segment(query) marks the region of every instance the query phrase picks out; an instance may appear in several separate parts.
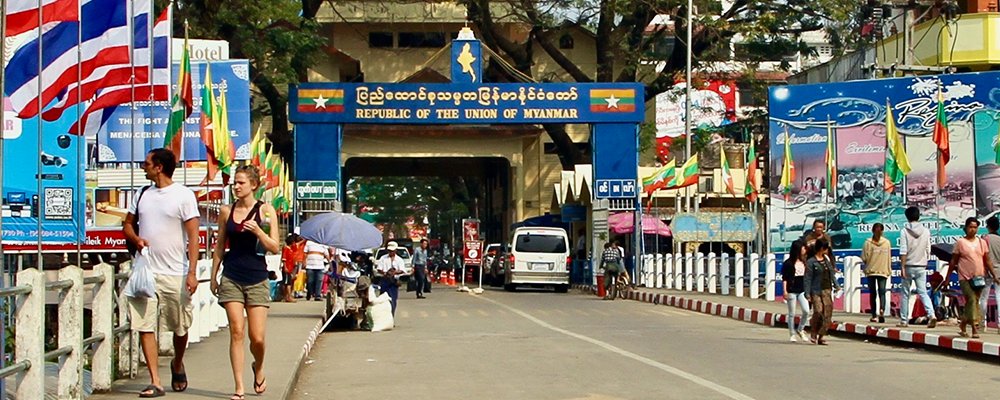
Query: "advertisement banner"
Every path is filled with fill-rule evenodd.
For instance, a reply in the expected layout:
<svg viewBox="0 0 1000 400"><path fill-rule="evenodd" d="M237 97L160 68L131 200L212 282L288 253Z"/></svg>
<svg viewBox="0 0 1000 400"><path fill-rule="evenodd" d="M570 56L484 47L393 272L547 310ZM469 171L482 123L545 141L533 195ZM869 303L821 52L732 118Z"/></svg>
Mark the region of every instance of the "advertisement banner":
<svg viewBox="0 0 1000 400"><path fill-rule="evenodd" d="M898 248L900 231L906 222L903 212L909 206L919 207L923 224L933 231L933 243L954 243L966 218L976 217L982 220L994 214L1000 202L1000 172L996 163L997 117L999 112L1000 72L973 73L774 87L769 89L771 198L768 217L772 251L785 252L793 241L808 233L814 220L825 219L836 251L859 250L870 234L872 223L885 223L885 236ZM891 193L884 190L887 100L892 109L898 133L902 139L912 171ZM944 99L943 106L948 124L951 158L945 168L947 184L937 188L937 146L931 139L936 117L939 90ZM837 185L835 194L826 187L826 165L824 161L829 120L837 141ZM790 151L796 171L787 198L781 187L785 139L790 140Z"/></svg>
<svg viewBox="0 0 1000 400"><path fill-rule="evenodd" d="M249 68L247 60L228 60L209 63L192 61L193 112L184 125L183 158L188 161L206 161L206 148L200 137L201 97L206 69L210 64L214 90L217 97L222 90L226 93L230 133L236 153L236 160L245 160L249 158L249 143L251 139L250 113ZM141 162L149 150L163 146L164 136L169 118L170 101L140 102L119 106L97 135L98 149L98 162ZM178 75L179 64L173 63L173 77ZM133 145L132 137L136 138Z"/></svg>
<svg viewBox="0 0 1000 400"><path fill-rule="evenodd" d="M12 111L9 101L4 98L4 117L3 152L1 156L3 164L2 213L2 239L5 244L23 242L36 243L41 232L42 243L74 243L82 238L85 222L85 201L82 154L87 146L79 144L81 137L65 134L76 118L76 113L67 112L59 120L51 122L43 121L41 134L39 139L39 118L21 119ZM37 170L40 161L41 171Z"/></svg>
<svg viewBox="0 0 1000 400"><path fill-rule="evenodd" d="M477 219L463 219L462 223L463 229L463 240L466 242L473 241L477 241L480 239L479 232L479 227L480 221Z"/></svg>

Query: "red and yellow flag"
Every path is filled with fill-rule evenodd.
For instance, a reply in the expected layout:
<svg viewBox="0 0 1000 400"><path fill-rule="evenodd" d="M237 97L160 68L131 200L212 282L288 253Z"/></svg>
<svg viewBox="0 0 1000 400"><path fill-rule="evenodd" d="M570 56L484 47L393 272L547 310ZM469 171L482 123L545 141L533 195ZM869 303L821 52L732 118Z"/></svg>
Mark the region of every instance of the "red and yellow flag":
<svg viewBox="0 0 1000 400"><path fill-rule="evenodd" d="M943 188L947 182L946 165L950 160L950 141L946 115L945 114L943 95L939 87L938 92L938 98L937 113L933 133L933 140L937 147L937 182L939 188Z"/></svg>

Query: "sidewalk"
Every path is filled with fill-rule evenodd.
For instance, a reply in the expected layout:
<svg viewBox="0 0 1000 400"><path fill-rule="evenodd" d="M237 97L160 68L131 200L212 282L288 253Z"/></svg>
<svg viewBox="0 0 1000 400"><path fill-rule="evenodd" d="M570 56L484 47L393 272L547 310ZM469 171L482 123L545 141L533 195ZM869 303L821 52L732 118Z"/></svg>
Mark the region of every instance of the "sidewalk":
<svg viewBox="0 0 1000 400"><path fill-rule="evenodd" d="M274 399L285 399L291 392L300 368L316 339L323 322L323 302L307 302L301 300L297 303L271 303L267 325L267 344L265 366L267 389L263 396L255 396L253 389L253 377L250 365L253 359L247 347L244 375L247 398ZM189 387L185 392L177 393L170 390L170 357L159 357L161 381L166 391L166 399L204 399L208 398L227 399L233 394L234 389L229 357L229 329L222 329L200 342L189 345L185 358ZM136 379L121 379L114 383L112 392L92 395L89 399L101 400L136 399L139 392L149 384L149 376L145 366L141 365Z"/></svg>
<svg viewBox="0 0 1000 400"><path fill-rule="evenodd" d="M958 334L958 325L939 322L936 328L928 329L926 325L911 325L905 328L896 328L897 318L887 318L886 323L872 323L868 321L869 315L840 312L834 312L830 333L863 338L876 337L885 340L896 341L996 357L1000 357L1000 335L995 328L987 328L986 332L981 332L981 339L962 338ZM787 329L787 307L784 303L715 294L661 289L639 288L627 293L625 298L648 303L666 305L712 315L725 317L757 324ZM587 285L573 287L594 294L596 289Z"/></svg>

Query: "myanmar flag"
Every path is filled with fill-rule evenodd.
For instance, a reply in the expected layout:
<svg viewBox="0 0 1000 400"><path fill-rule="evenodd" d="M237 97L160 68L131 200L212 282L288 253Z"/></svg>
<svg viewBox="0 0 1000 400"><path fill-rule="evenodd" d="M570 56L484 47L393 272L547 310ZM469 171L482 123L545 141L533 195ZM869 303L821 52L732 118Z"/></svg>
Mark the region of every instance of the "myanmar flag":
<svg viewBox="0 0 1000 400"><path fill-rule="evenodd" d="M204 185L215 179L218 169L219 163L215 156L215 140L218 117L216 114L216 106L217 102L216 97L212 88L213 83L211 76L210 65L208 65L202 82L203 86L201 98L200 136L206 148L207 174L202 183Z"/></svg>
<svg viewBox="0 0 1000 400"><path fill-rule="evenodd" d="M298 92L298 98L297 111L303 113L339 113L344 111L344 89L300 89Z"/></svg>
<svg viewBox="0 0 1000 400"><path fill-rule="evenodd" d="M746 158L747 170L746 169L747 177L747 181L744 193L747 199L752 202L757 201L759 184L758 180L757 157L755 149L755 141L752 136L750 139L750 144Z"/></svg>
<svg viewBox="0 0 1000 400"><path fill-rule="evenodd" d="M678 170L677 170L674 178L668 186L668 189L673 189L687 187L699 182L700 167L697 153L686 161L684 165Z"/></svg>
<svg viewBox="0 0 1000 400"><path fill-rule="evenodd" d="M950 139L944 107L944 99L939 87L938 94L937 114L933 132L933 140L937 147L937 182L939 188L943 188L947 181L945 166L950 160Z"/></svg>
<svg viewBox="0 0 1000 400"><path fill-rule="evenodd" d="M619 112L634 112L636 109L636 96L635 89L590 89L590 111L596 113Z"/></svg>
<svg viewBox="0 0 1000 400"><path fill-rule="evenodd" d="M184 125L186 118L191 115L193 107L193 91L192 87L190 58L188 48L188 42L187 35L185 32L184 48L179 72L177 82L178 91L173 95L171 110L165 134L163 146L173 151L178 160L180 160Z"/></svg>
<svg viewBox="0 0 1000 400"><path fill-rule="evenodd" d="M885 183L884 188L885 192L891 193L897 185L901 183L903 179L911 170L903 143L896 127L891 105L887 101L886 112L886 137L887 143L886 150L885 173Z"/></svg>
<svg viewBox="0 0 1000 400"><path fill-rule="evenodd" d="M721 178L726 187L727 191L731 194L735 196L736 194L733 177L732 177L729 165L727 158L725 154L724 147L722 143L719 144L720 154Z"/></svg>
<svg viewBox="0 0 1000 400"><path fill-rule="evenodd" d="M786 201L790 199L795 177L795 172L794 161L792 158L792 153L790 147L791 138L786 126L785 130L784 145L784 157L781 177L779 189L782 193Z"/></svg>
<svg viewBox="0 0 1000 400"><path fill-rule="evenodd" d="M220 95L217 102L215 113L217 117L216 128L214 138L214 156L218 163L218 168L222 173L223 185L228 184L229 179L232 175L232 167L235 162L235 149L228 123L228 106L225 91L220 91Z"/></svg>
<svg viewBox="0 0 1000 400"><path fill-rule="evenodd" d="M643 190L650 194L663 187L676 175L676 170L675 161L671 160L669 163L658 169L650 176L643 178Z"/></svg>

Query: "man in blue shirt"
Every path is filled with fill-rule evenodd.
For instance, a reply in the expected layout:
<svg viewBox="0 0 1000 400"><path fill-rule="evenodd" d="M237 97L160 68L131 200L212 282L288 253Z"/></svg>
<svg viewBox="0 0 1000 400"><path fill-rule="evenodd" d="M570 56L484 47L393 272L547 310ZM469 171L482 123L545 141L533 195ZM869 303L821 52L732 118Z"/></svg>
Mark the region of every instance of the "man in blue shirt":
<svg viewBox="0 0 1000 400"><path fill-rule="evenodd" d="M427 282L426 269L428 262L428 254L427 250L428 246L428 239L421 239L419 247L415 249L412 261L414 269L413 279L415 280L416 298L422 299L427 297L423 294L426 282Z"/></svg>

